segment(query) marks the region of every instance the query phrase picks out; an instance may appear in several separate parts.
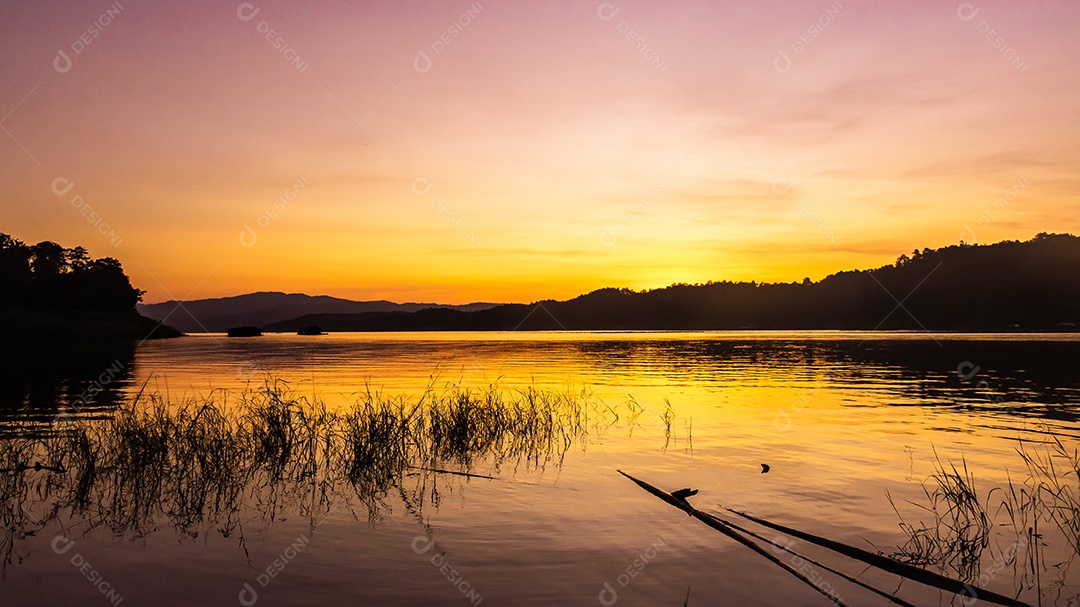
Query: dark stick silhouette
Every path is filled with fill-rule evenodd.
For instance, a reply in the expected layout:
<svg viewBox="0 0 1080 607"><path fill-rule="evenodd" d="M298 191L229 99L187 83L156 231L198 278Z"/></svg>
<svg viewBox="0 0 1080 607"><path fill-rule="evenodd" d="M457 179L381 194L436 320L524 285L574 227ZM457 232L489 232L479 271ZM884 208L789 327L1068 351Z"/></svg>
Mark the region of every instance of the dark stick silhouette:
<svg viewBox="0 0 1080 607"><path fill-rule="evenodd" d="M961 596L973 596L972 592L978 592L977 598L992 603L1014 607L1032 607L1027 603L983 589L974 589L969 585L957 580L848 545L771 522L727 508L729 512L761 525L820 546L888 572L937 588L955 593ZM819 586L742 535L746 530L716 516L694 508L684 499L678 499L648 483L619 470L618 472L651 494L680 509L714 529L752 549L797 577L838 604L843 604L827 593Z"/></svg>

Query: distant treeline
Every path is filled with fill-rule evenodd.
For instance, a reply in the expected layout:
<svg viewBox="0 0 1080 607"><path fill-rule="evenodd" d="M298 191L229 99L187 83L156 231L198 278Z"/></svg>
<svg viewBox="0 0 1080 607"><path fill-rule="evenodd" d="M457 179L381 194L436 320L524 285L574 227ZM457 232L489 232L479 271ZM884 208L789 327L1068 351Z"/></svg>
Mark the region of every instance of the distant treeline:
<svg viewBox="0 0 1080 607"><path fill-rule="evenodd" d="M92 259L84 247L65 248L54 242L46 241L29 245L0 232L0 334L23 334L145 337L157 325L137 314L135 307L144 292L134 288L118 260L109 257Z"/></svg>
<svg viewBox="0 0 1080 607"><path fill-rule="evenodd" d="M843 329L995 331L1010 330L1073 330L1080 319L1080 239L1069 234L1040 234L1028 242L1007 241L991 245L958 245L937 249L925 249L900 256L895 263L871 270L842 271L815 283L807 279L799 283L715 282L694 285L678 284L656 290L602 289L564 302L544 301L531 304L509 304L477 312L431 309L410 313L379 313L332 315L311 315L265 327L270 330L295 330L299 326L314 324L331 331L438 330L676 330L783 329Z"/></svg>

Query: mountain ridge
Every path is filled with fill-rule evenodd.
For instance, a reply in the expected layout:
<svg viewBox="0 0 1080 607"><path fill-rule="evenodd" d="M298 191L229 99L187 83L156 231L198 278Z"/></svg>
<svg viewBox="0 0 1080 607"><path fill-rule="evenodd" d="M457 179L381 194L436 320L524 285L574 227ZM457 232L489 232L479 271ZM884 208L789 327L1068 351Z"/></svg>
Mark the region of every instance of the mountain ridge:
<svg viewBox="0 0 1080 607"><path fill-rule="evenodd" d="M565 301L544 300L528 304L505 304L481 310L426 309L413 311L371 311L355 314L311 314L264 326L269 331L287 331L312 323L328 331L398 331L627 330L835 329L842 330L937 330L942 331L1075 330L1080 318L1080 238L1069 234L1040 234L1028 241L1004 241L988 245L955 245L900 255L895 263L868 270L843 270L816 282L769 283L720 281L694 285L680 284L644 291L606 287Z"/></svg>
<svg viewBox="0 0 1080 607"><path fill-rule="evenodd" d="M138 312L144 316L160 321L167 320L170 325L186 333L221 332L236 326L264 326L302 316L321 313L328 314L382 312L413 312L428 308L443 308L476 311L499 305L481 302L458 305L430 303L397 303L386 300L358 301L324 295L309 295L302 293L287 293L279 291L260 291L240 295L185 301L171 300L150 304L138 304Z"/></svg>

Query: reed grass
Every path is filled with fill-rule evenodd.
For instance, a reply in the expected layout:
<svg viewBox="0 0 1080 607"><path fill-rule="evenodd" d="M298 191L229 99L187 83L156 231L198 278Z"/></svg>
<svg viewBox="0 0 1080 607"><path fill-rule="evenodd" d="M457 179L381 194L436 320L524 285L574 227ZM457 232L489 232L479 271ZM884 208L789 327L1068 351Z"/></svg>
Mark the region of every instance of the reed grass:
<svg viewBox="0 0 1080 607"><path fill-rule="evenodd" d="M924 503L911 502L930 518L920 516L918 524L909 523L886 491L907 540L890 556L917 566L934 566L954 571L961 579L970 582L995 576L1009 568L1017 588L1035 589L1041 595L1056 586L1063 592L1072 592L1067 573L1075 558L1080 556L1080 445L1069 446L1048 429L1043 429L1044 441L1019 440L1016 450L1023 465L1020 475L1006 469L1006 483L983 492L977 490L974 476L962 458L959 466L943 462L934 451L933 472L923 484ZM1054 573L1058 579L1048 586L1041 580L1044 572ZM986 553L993 562L988 569Z"/></svg>
<svg viewBox="0 0 1080 607"><path fill-rule="evenodd" d="M1054 523L1076 555L1080 555L1080 446L1075 445L1070 449L1056 436L1052 436L1049 445L1040 450L1021 442L1017 450L1026 465L1029 476L1027 481L1021 488L1019 495L1014 491L1010 491L1009 509L1019 520L1018 529L1036 525L1040 517Z"/></svg>
<svg viewBox="0 0 1080 607"><path fill-rule="evenodd" d="M494 474L508 466L528 472L561 465L575 443L584 447L590 434L611 425L620 412L584 391L577 393L526 388L521 390L447 388L439 392L430 387L418 397L388 396L368 391L347 407L330 411L323 402L294 394L284 382L269 381L259 390L246 392L234 403L222 392L206 400L175 403L157 394L141 394L103 419L77 419L51 431L0 440L0 522L4 529L0 549L5 565L18 557L16 543L64 515L91 528L104 526L117 535L140 536L166 526L193 537L214 530L229 536L254 520L267 526L287 512L313 517L341 504L376 521L389 508L385 497L412 488L406 505L419 511L426 500L438 504L438 476L448 472L468 478L475 467Z"/></svg>
<svg viewBox="0 0 1080 607"><path fill-rule="evenodd" d="M989 547L993 523L986 510L992 493L980 499L973 474L968 468L966 460L962 459L959 469L955 464L942 462L935 451L934 468L929 481L921 486L928 503L924 504L908 501L930 516L930 522L908 523L887 491L886 495L899 520L899 525L909 539L891 557L905 563L922 567L933 565L952 569L964 582L978 579L983 552Z"/></svg>

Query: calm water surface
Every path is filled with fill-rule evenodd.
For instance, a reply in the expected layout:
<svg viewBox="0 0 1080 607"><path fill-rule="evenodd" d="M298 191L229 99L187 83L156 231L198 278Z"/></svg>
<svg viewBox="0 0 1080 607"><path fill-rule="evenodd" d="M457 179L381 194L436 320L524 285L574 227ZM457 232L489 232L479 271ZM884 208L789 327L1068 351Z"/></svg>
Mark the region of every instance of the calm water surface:
<svg viewBox="0 0 1080 607"><path fill-rule="evenodd" d="M334 503L324 512L282 511L269 525L250 523L242 538L213 528L180 532L165 521L136 533L88 527L75 512L65 514L31 536L11 538L17 549L0 585L4 605L113 604L119 595L123 605L230 605L250 602L244 583L256 592L258 605L469 605L684 605L738 605L829 605L829 601L764 559L642 491L615 471L622 469L665 489L698 488L693 504L701 509L734 506L777 522L875 551L893 552L907 540L886 491L909 523L931 520L907 499L925 505L924 485L936 460L968 465L980 495L1023 474L1018 438L1038 450L1054 435L1070 448L1077 444L1080 403L1080 337L1073 335L944 335L805 332L729 333L459 333L276 335L241 340L214 335L12 357L0 388L5 432L72 416L108 415L110 407L143 391L167 395L172 402L213 397L228 403L275 377L297 393L343 409L367 391L416 398L428 388L499 386L510 391L533 387L589 394L598 412L609 411L610 422L573 446L562 461L476 466L470 471L499 480L439 475L437 504L428 491L420 504L390 491L376 520L354 503ZM1079 582L1064 563L1073 552L1051 523L1045 521L1039 580L1044 605L1076 604ZM1006 556L1017 536L998 526L981 561L982 586L1035 604L1040 597ZM864 570L861 565L797 544L800 548L919 605L966 604L951 595ZM885 605L888 601L830 576L830 584L848 605ZM54 550L59 535L76 542L66 553ZM668 402L674 417L669 427L662 421ZM106 579L114 601L99 582Z"/></svg>

